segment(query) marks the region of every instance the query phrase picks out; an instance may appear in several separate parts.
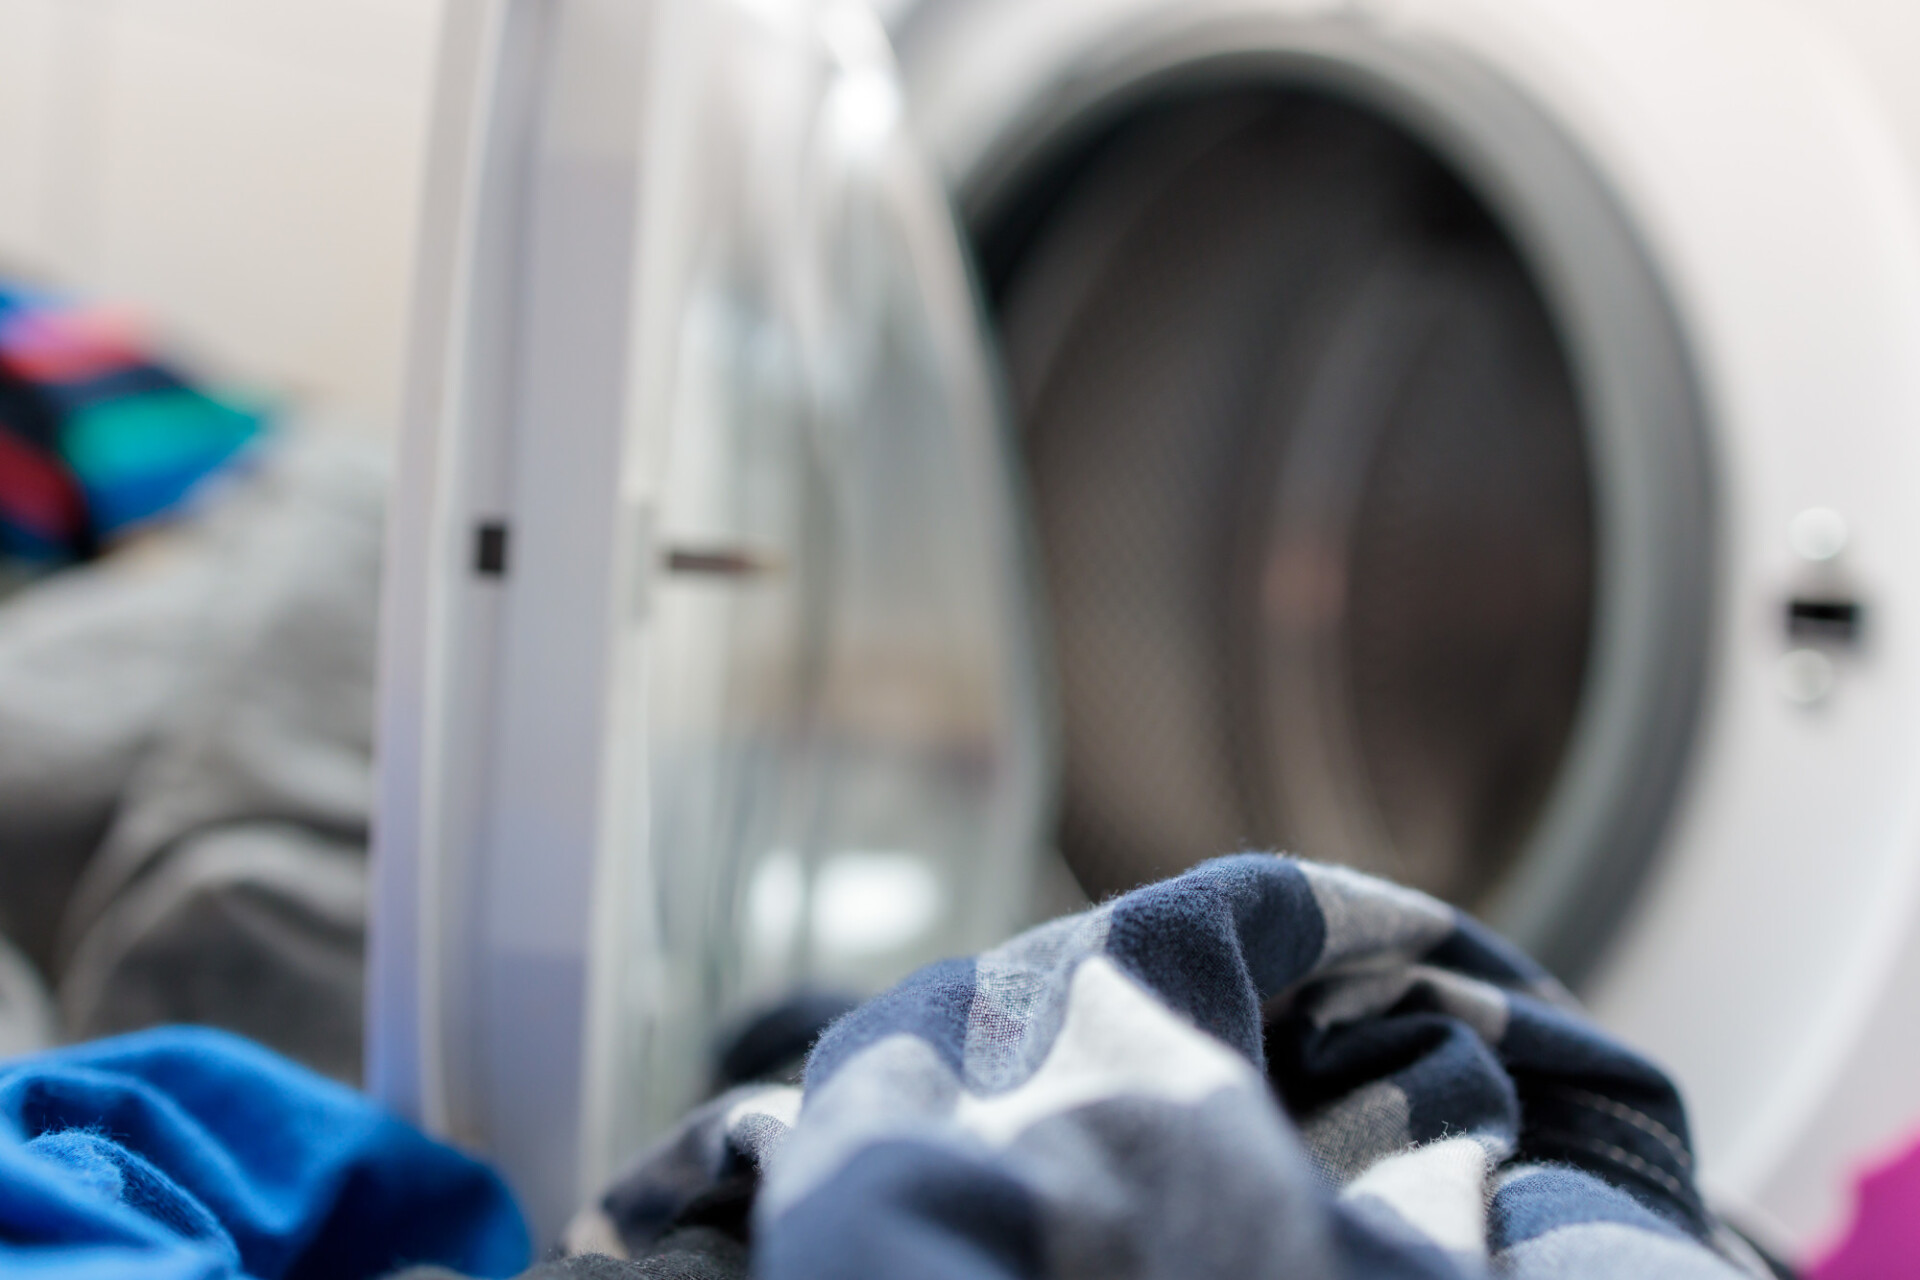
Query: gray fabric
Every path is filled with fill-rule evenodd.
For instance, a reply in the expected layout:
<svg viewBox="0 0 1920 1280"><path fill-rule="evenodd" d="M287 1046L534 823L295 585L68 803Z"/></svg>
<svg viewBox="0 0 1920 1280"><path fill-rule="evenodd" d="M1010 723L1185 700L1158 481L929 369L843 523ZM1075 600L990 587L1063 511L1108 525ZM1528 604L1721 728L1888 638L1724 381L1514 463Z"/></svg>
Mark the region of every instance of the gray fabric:
<svg viewBox="0 0 1920 1280"><path fill-rule="evenodd" d="M0 928L44 974L52 969L55 934L65 902L85 865L103 839L122 794L188 674L194 625L218 586L212 539L198 527L158 535L107 559L59 574L21 590L0 604Z"/></svg>
<svg viewBox="0 0 1920 1280"><path fill-rule="evenodd" d="M706 1227L687 1227L667 1235L650 1255L630 1260L619 1260L599 1255L569 1258L547 1263L526 1274L521 1280L745 1280L750 1274L748 1246L719 1230Z"/></svg>
<svg viewBox="0 0 1920 1280"><path fill-rule="evenodd" d="M224 825L183 839L113 900L84 937L65 969L59 992L63 1024L72 1038L92 1038L170 1022L208 1023L246 1034L341 1080L359 1080L366 884L364 846L335 840L284 823Z"/></svg>
<svg viewBox="0 0 1920 1280"><path fill-rule="evenodd" d="M1503 1254L1498 1274L1511 1280L1616 1280L1620 1277L1657 1276L1681 1280L1724 1280L1729 1273L1723 1262L1683 1238L1662 1236L1617 1223L1600 1222L1572 1225L1525 1242Z"/></svg>
<svg viewBox="0 0 1920 1280"><path fill-rule="evenodd" d="M1452 917L1445 906L1423 894L1386 881L1372 879L1341 867L1320 867L1308 882L1324 924L1325 938L1321 963L1331 969L1359 955L1379 963L1422 954L1452 931Z"/></svg>
<svg viewBox="0 0 1920 1280"><path fill-rule="evenodd" d="M1010 1145L1009 1158L1021 1162L1044 1209L1047 1275L1109 1277L1195 1275L1327 1274L1331 1252L1319 1204L1300 1198L1290 1168L1304 1172L1306 1157L1278 1110L1254 1111L1244 1099L1224 1092L1192 1105L1139 1096L1105 1100L1041 1121ZM1220 1232L1222 1220L1244 1223L1244 1231Z"/></svg>
<svg viewBox="0 0 1920 1280"><path fill-rule="evenodd" d="M1028 1078L1038 1066L1066 1015L1067 992L1053 977L1063 967L1103 947L1111 922L1111 909L1101 905L1043 924L977 957L964 1054L971 1087L985 1092L1009 1088Z"/></svg>
<svg viewBox="0 0 1920 1280"><path fill-rule="evenodd" d="M364 845L371 797L371 744L382 494L381 472L358 454L333 441L293 440L263 473L234 495L210 521L215 585L191 634L191 663L153 743L130 778L111 828L77 888L61 928L61 954L69 954L114 897L189 834L223 822L279 819Z"/></svg>
<svg viewBox="0 0 1920 1280"><path fill-rule="evenodd" d="M29 961L4 938L0 938L0 1060L46 1048L55 1041L55 1023L50 997L39 975Z"/></svg>
<svg viewBox="0 0 1920 1280"><path fill-rule="evenodd" d="M643 1258L625 1259L592 1252L544 1262L522 1273L515 1280L746 1280L750 1275L748 1248L723 1232L707 1227L691 1227L674 1232L662 1241L656 1251ZM396 1273L387 1280L469 1280L455 1272L437 1267L419 1267Z"/></svg>
<svg viewBox="0 0 1920 1280"><path fill-rule="evenodd" d="M1389 1080L1379 1080L1364 1086L1300 1119L1300 1131L1311 1163L1324 1182L1335 1188L1347 1185L1379 1161L1412 1145L1411 1104L1404 1090Z"/></svg>
<svg viewBox="0 0 1920 1280"><path fill-rule="evenodd" d="M188 521L20 592L0 606L0 927L54 983L66 1036L85 1037L162 1022L194 1021L236 1029L344 1080L359 1075L365 849L370 805L374 668L384 466L373 450L337 434L291 429L275 443L256 473L237 479Z"/></svg>
<svg viewBox="0 0 1920 1280"><path fill-rule="evenodd" d="M370 457L334 439L297 437L207 520L206 553L213 583L190 633L190 658L151 742L127 780L112 826L76 887L60 929L58 996L68 1035L89 1036L164 1022L193 1021L239 1030L340 1079L357 1080L360 1072L365 849L371 797L371 744L383 474Z"/></svg>

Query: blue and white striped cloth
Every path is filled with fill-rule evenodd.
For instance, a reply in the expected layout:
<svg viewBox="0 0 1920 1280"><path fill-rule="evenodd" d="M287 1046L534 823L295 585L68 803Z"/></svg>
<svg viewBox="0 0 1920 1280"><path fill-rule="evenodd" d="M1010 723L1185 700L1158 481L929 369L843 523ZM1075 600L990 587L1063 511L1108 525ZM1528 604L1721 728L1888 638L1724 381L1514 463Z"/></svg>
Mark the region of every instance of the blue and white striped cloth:
<svg viewBox="0 0 1920 1280"><path fill-rule="evenodd" d="M1683 1105L1664 1074L1590 1025L1552 978L1467 917L1425 896L1339 868L1268 855L1237 855L1041 927L979 957L933 965L834 1024L811 1053L802 1086L738 1089L699 1110L574 1223L572 1245L644 1257L671 1229L690 1221L751 1223L753 1274L773 1280L831 1277L999 1278L1004 1277L1523 1277L1717 1280L1769 1272L1705 1207L1696 1188Z"/></svg>

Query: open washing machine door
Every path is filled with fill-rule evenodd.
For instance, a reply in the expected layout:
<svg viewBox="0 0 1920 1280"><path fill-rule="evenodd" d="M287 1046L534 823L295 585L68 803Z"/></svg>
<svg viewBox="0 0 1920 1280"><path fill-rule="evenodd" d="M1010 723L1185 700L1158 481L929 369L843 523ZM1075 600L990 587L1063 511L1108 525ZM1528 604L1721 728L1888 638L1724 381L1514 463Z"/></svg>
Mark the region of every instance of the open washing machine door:
<svg viewBox="0 0 1920 1280"><path fill-rule="evenodd" d="M1601 1018L1670 1066L1688 1094L1708 1187L1783 1246L1805 1247L1839 1224L1856 1162L1920 1124L1920 674L1912 561L1920 546L1920 170L1813 6L1733 0L906 0L889 13L917 129L959 198L989 286L1019 416L1061 690L1062 853L1096 889L1170 870L1241 840L1370 865L1471 906L1571 978Z"/></svg>
<svg viewBox="0 0 1920 1280"><path fill-rule="evenodd" d="M368 1083L387 1103L498 1161L546 1237L627 1156L709 1091L718 1037L744 1016L802 990L866 995L930 960L987 946L1023 922L1047 786L1029 599L994 369L949 205L903 131L902 101L883 28L858 4L714 0L475 0L449 5L418 292L410 396L386 587Z"/></svg>

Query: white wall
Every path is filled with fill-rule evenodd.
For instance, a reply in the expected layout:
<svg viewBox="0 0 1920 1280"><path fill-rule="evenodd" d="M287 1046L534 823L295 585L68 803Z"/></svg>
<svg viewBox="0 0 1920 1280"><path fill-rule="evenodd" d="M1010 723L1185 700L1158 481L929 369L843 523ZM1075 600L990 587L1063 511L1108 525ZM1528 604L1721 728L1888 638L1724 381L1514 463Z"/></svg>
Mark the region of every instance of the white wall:
<svg viewBox="0 0 1920 1280"><path fill-rule="evenodd" d="M200 351L244 375L315 393L377 425L391 423L397 401L417 185L441 0L0 0L0 266L141 304ZM1846 34L1916 156L1920 158L1920 77L1911 67L1920 45L1920 0L1803 0Z"/></svg>
<svg viewBox="0 0 1920 1280"><path fill-rule="evenodd" d="M1869 77L1874 96L1888 111L1909 153L1920 167L1920 0L1800 0L1806 7L1826 18L1838 30Z"/></svg>
<svg viewBox="0 0 1920 1280"><path fill-rule="evenodd" d="M289 389L313 392L378 426L391 422L397 399L416 200L440 0L0 0L0 268L138 303L214 364Z"/></svg>

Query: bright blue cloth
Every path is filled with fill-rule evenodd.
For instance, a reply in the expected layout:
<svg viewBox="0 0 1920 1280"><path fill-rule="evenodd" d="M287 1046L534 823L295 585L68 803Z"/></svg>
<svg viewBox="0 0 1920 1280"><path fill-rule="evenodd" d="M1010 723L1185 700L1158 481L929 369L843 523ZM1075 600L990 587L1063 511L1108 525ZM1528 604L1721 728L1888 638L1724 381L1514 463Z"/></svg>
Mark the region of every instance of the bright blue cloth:
<svg viewBox="0 0 1920 1280"><path fill-rule="evenodd" d="M0 1275L88 1280L136 1276L144 1280L346 1280L380 1276L410 1263L436 1263L475 1276L508 1276L527 1265L530 1249L526 1227L506 1188L490 1169L380 1111L366 1098L238 1037L201 1028L165 1028L66 1048L0 1063Z"/></svg>

